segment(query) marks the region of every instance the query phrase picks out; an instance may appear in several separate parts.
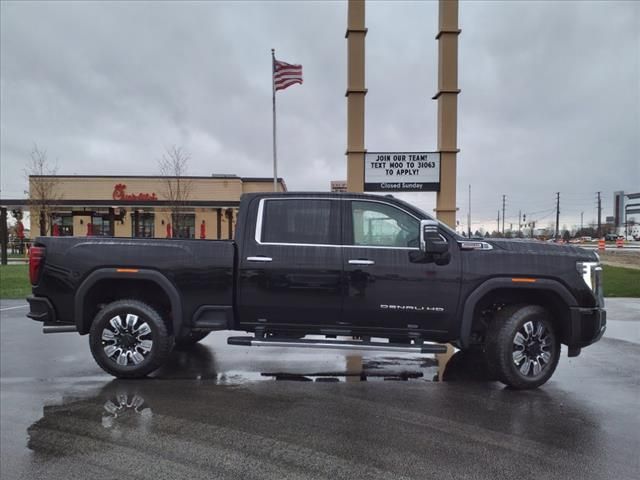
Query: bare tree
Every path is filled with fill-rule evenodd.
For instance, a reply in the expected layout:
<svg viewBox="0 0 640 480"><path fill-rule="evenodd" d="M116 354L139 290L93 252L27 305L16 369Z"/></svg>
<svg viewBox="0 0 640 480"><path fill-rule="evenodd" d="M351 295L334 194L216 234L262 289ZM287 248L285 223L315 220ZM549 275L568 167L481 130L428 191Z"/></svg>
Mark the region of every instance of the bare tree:
<svg viewBox="0 0 640 480"><path fill-rule="evenodd" d="M52 223L52 214L55 208L56 203L61 197L59 190L58 192L59 179L55 177L58 170L57 162L49 162L46 150L42 150L34 143L27 166L24 171L29 185L29 201L31 218L33 219L37 216L39 219L39 229L41 237L51 233Z"/></svg>
<svg viewBox="0 0 640 480"><path fill-rule="evenodd" d="M164 177L164 196L168 200L171 213L172 232L172 236L177 237L182 237L186 236L188 226L187 221L188 216L185 211L185 208L192 192L192 183L191 179L187 177L190 155L181 148L174 145L167 148L159 163L160 174Z"/></svg>

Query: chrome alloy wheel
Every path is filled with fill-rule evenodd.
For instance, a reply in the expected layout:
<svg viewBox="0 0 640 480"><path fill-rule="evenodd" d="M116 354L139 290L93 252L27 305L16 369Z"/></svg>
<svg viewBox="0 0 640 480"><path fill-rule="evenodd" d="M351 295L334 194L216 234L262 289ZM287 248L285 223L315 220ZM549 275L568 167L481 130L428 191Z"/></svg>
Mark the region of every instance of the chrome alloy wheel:
<svg viewBox="0 0 640 480"><path fill-rule="evenodd" d="M536 377L542 372L552 359L553 340L549 331L542 320L532 320L523 324L517 332L513 340L513 351L512 355L514 363L522 376Z"/></svg>
<svg viewBox="0 0 640 480"><path fill-rule="evenodd" d="M133 365L137 365L144 361L147 356L151 351L153 344L151 329L148 323L140 319L138 315L127 313L124 322L120 314L110 319L107 325L103 330L101 335L102 345L106 356L119 365L124 366Z"/></svg>

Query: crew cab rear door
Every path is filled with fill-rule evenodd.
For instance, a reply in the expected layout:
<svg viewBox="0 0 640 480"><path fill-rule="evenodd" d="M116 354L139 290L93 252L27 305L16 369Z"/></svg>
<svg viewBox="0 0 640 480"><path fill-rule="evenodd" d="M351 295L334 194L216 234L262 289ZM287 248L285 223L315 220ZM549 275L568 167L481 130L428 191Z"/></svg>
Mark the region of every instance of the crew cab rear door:
<svg viewBox="0 0 640 480"><path fill-rule="evenodd" d="M250 329L261 327L274 332L294 330L319 331L339 325L342 312L343 268L341 238L341 200L327 197L307 197L276 196L258 199L257 214L248 218L249 223L255 218L256 229L241 239L244 243L239 261L238 298L238 308L240 324Z"/></svg>
<svg viewBox="0 0 640 480"><path fill-rule="evenodd" d="M343 322L349 323L356 332L359 328L374 333L404 335L411 332L423 331L433 338L446 335L455 319L460 287L460 257L458 243L448 238L451 261L445 265L437 265L433 262L423 263L412 261L411 254L418 254L420 219L410 212L390 202L366 199L344 201L344 262L346 289L343 311Z"/></svg>

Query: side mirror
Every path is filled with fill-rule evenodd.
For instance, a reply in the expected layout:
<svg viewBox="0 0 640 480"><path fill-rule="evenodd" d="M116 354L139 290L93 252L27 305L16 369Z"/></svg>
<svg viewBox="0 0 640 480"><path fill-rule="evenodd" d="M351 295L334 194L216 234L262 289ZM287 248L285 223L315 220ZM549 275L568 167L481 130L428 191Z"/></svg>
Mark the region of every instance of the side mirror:
<svg viewBox="0 0 640 480"><path fill-rule="evenodd" d="M445 254L448 250L448 243L442 238L438 232L438 222L434 220L421 220L420 231L420 249L424 254L437 255Z"/></svg>

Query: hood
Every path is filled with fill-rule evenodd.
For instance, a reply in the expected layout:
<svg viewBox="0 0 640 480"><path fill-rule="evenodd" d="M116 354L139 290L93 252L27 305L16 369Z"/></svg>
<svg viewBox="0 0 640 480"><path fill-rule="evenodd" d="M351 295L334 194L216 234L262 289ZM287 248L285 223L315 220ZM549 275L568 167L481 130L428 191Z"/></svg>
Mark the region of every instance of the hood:
<svg viewBox="0 0 640 480"><path fill-rule="evenodd" d="M484 241L497 249L515 253L535 255L573 257L577 259L588 261L598 261L598 256L595 250L589 250L572 245L546 242L535 240L513 239L485 239Z"/></svg>

